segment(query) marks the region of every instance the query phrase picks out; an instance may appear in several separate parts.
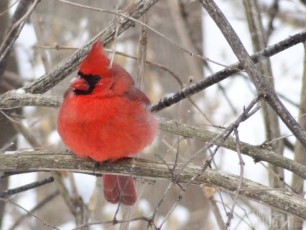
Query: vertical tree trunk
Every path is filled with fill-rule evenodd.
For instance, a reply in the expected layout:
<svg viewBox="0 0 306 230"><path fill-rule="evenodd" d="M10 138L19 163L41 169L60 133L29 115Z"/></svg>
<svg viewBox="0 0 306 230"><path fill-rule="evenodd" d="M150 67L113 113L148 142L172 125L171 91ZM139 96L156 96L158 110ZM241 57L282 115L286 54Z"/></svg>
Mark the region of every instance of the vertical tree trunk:
<svg viewBox="0 0 306 230"><path fill-rule="evenodd" d="M0 114L0 148L4 150L9 150L16 149L16 131L13 127L11 123L7 118ZM15 73L17 73L17 67L15 57L15 53L11 51L9 56L8 56L6 61L1 64L0 69L1 70L0 77L0 92L1 94L15 87L15 83L12 79L8 79L8 71ZM0 37L0 41L2 42L5 35L10 25L10 21L8 12L1 16ZM2 223L4 214L5 204L2 200L0 203L0 229L2 229ZM0 4L0 12L5 12L8 8L10 0L3 0ZM0 179L0 191L6 190L8 186L8 178Z"/></svg>

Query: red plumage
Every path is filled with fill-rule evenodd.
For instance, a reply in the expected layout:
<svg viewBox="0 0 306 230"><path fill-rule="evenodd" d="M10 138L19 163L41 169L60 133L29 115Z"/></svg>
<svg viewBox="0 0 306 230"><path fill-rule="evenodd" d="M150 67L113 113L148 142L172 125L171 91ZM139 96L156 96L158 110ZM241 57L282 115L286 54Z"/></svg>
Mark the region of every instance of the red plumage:
<svg viewBox="0 0 306 230"><path fill-rule="evenodd" d="M103 43L100 41L96 41L87 57L81 62L77 78L73 80L70 87L65 94L63 103L60 108L58 118L58 131L65 145L69 147L74 153L80 157L88 157L98 162L109 160L114 161L121 158L137 154L153 141L157 130L157 122L155 118L147 109L150 101L142 91L135 87L133 79L130 76L122 67L114 63L109 67L110 61L103 51ZM133 180L130 176L104 175L103 178L105 199L112 203L122 202L124 204L131 205L136 202L136 193Z"/></svg>

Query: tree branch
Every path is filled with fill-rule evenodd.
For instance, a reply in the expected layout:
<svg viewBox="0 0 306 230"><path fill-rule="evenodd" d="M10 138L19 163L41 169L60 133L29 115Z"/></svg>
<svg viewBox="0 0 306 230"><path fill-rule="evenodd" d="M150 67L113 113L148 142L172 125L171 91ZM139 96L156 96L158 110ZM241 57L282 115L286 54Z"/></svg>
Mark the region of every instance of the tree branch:
<svg viewBox="0 0 306 230"><path fill-rule="evenodd" d="M205 77L205 79L191 85L177 92L171 96L167 96L163 98L156 104L152 106L151 111L159 111L176 103L186 98L207 88L212 85L217 83L243 70L243 68L239 61L220 71L217 72L212 75ZM263 50L252 55L251 58L254 63L257 63L263 60L287 49L293 46L306 41L306 32L301 32L296 34L273 45L269 46Z"/></svg>
<svg viewBox="0 0 306 230"><path fill-rule="evenodd" d="M39 2L38 0L22 0L24 1L20 1L14 14L13 19L13 24L10 30L9 30L0 46L0 75L2 75L5 69L7 57L14 43L18 37L27 19L34 10L36 6Z"/></svg>
<svg viewBox="0 0 306 230"><path fill-rule="evenodd" d="M243 69L240 63L234 63L228 67L212 75L207 77L203 80L189 86L177 92L171 96L166 96L159 101L158 103L151 106L151 111L155 112L159 111L180 101L194 94L199 92L208 87L221 81L242 70ZM11 109L15 107L29 106L58 107L62 102L56 97L48 96L36 95L29 93L25 93L22 89L19 91L10 91L1 95L0 96L0 109ZM300 43L306 41L306 32L301 32L268 47L263 50L252 55L251 57L254 62L257 63L282 51ZM29 86L28 85L29 89L33 89L40 88L36 85L42 85L46 84L52 86L57 84L58 79L45 77L43 79L41 78ZM47 75L48 76L54 77L54 72L59 72L62 68L60 63L56 68ZM70 60L75 60L71 56ZM69 65L68 63L65 64Z"/></svg>
<svg viewBox="0 0 306 230"><path fill-rule="evenodd" d="M73 54L69 57L65 59L55 67L55 68L45 75L41 77L28 86L24 87L25 92L29 93L38 94L44 93L50 89L67 76L75 70L81 61L82 58L88 53L91 46L93 42L100 38L104 41L104 45L109 44L114 38L115 34L119 35L129 28L135 25L135 23L129 19L129 17L137 19L139 18L151 8L159 0L140 0L131 7L124 12L127 16L123 17L118 16L108 27L99 33L84 46L78 50ZM116 31L119 27L118 34Z"/></svg>
<svg viewBox="0 0 306 230"><path fill-rule="evenodd" d="M268 146L266 148L264 147L251 145L244 142L240 142L240 149L242 154L247 155L253 158L255 162L264 161L286 169L296 174L305 179L306 179L306 168L304 165L300 164L295 161L288 158L282 156L270 150ZM174 121L169 121L163 119L159 121L159 128L168 132L186 137L194 138L202 141L209 142L216 137L220 133L217 133L199 128L191 126ZM229 136L224 142L219 144L223 147L235 151L236 151L236 142L234 138Z"/></svg>
<svg viewBox="0 0 306 230"><path fill-rule="evenodd" d="M265 99L265 100L278 115L282 120L287 127L302 144L306 148L306 134L305 132L285 107L277 96L274 90L269 83L266 78L261 75L252 59L251 58L234 30L222 12L218 7L213 0L199 0L208 13L215 22L231 47L236 56L247 73L250 79L256 88L259 95L262 95Z"/></svg>
<svg viewBox="0 0 306 230"><path fill-rule="evenodd" d="M25 93L22 91L17 90L13 90L6 93L5 93L0 96L0 108L1 110L5 110L15 108L26 106L34 106L49 107L56 108L60 106L61 102L61 100L57 97L37 94Z"/></svg>
<svg viewBox="0 0 306 230"><path fill-rule="evenodd" d="M132 175L142 177L146 177L158 179L172 179L174 172L169 171L169 167L173 169L174 165L155 162L137 158L120 160L116 162L105 162L93 172L95 162L89 159L81 159L71 154L48 151L17 151L12 154L0 154L0 171L7 172L11 172L17 170L26 172L33 171L67 171L81 173L92 174L96 175L106 173L111 174ZM180 173L174 176L178 183L188 183L191 179L193 184L199 185L204 184L211 186L217 187L234 194L240 182L241 186L240 195L249 198L266 205L294 215L306 220L306 201L292 193L281 190L273 189L246 179L243 179L241 183L241 177L221 171L208 169L203 173L201 167L186 167L182 172L179 166L175 167ZM199 175L194 179L195 175Z"/></svg>
<svg viewBox="0 0 306 230"><path fill-rule="evenodd" d="M288 170L305 179L306 179L306 167L290 159L277 154L268 148L263 148L265 147L251 145L241 141L241 153L247 155L253 158L255 162L263 161L268 162L277 166ZM58 98L46 96L29 94L19 94L14 91L12 91L4 97L0 95L0 109L9 109L13 107L30 105L41 106L50 106L55 108L59 106L61 102ZM176 134L187 137L194 138L207 142L211 141L214 138L219 134L217 133L187 125L174 121L164 120L166 119L159 119L159 128L174 134ZM231 150L236 151L236 142L232 137L228 137L221 145L223 147Z"/></svg>

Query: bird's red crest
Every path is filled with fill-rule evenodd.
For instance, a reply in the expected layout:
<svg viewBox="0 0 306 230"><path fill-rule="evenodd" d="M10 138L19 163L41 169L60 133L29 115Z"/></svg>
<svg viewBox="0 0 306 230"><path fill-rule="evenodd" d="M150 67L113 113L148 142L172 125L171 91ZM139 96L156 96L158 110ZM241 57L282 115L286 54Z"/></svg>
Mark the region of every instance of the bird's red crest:
<svg viewBox="0 0 306 230"><path fill-rule="evenodd" d="M97 40L93 45L89 53L83 60L80 65L79 71L80 71L84 74L94 74L99 75L104 73L101 73L101 70L107 70L110 62L103 50L103 43L101 40Z"/></svg>

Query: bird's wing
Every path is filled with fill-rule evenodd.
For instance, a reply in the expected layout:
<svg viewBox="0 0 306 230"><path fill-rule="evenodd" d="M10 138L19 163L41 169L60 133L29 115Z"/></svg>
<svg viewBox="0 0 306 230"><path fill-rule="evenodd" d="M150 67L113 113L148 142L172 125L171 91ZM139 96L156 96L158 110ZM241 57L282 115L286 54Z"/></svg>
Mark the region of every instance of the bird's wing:
<svg viewBox="0 0 306 230"><path fill-rule="evenodd" d="M140 90L137 88L133 86L125 93L125 96L129 99L133 101L138 101L139 103L143 103L143 104L148 106L152 103L151 102L147 96Z"/></svg>

